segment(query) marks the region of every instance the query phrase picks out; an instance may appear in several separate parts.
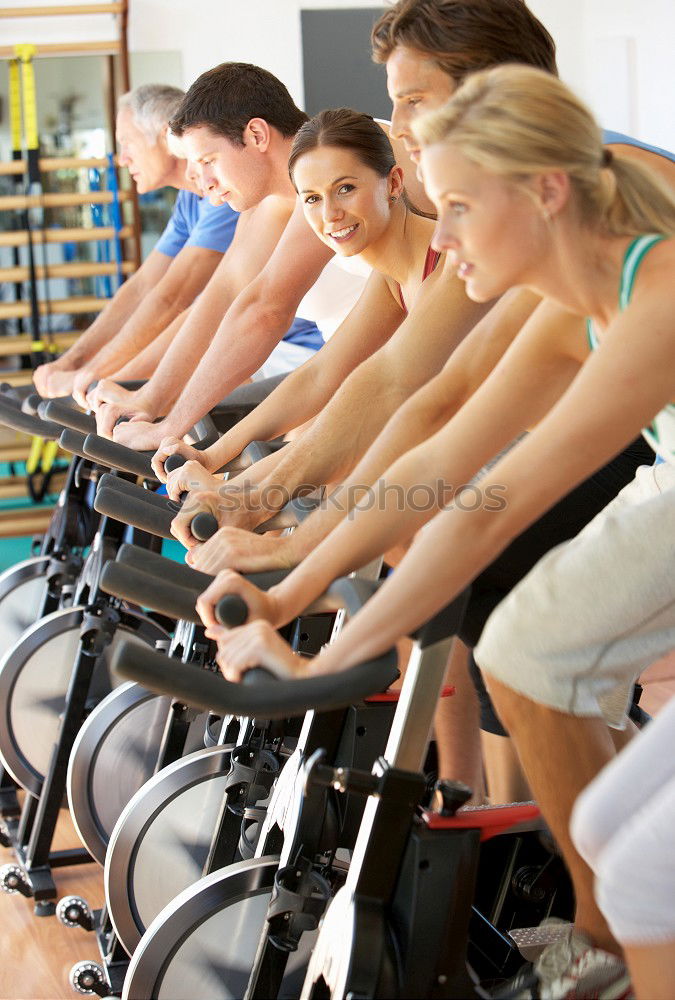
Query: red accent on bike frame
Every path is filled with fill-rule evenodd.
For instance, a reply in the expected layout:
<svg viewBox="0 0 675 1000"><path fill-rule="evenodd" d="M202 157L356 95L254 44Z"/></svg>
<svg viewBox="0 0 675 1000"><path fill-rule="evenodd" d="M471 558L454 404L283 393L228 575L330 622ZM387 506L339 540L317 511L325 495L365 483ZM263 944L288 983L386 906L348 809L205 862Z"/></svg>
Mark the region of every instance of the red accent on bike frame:
<svg viewBox="0 0 675 1000"><path fill-rule="evenodd" d="M366 703L393 703L398 702L400 695L400 690L388 690L384 692L370 696L364 699ZM450 697L454 695L456 690L454 686L447 685L442 688L440 696L442 698Z"/></svg>
<svg viewBox="0 0 675 1000"><path fill-rule="evenodd" d="M470 807L459 811L456 815L447 817L426 809L421 811L421 819L431 829L479 829L481 833L480 840L484 841L508 831L512 827L518 824L538 820L541 815L539 808L534 802L484 807Z"/></svg>

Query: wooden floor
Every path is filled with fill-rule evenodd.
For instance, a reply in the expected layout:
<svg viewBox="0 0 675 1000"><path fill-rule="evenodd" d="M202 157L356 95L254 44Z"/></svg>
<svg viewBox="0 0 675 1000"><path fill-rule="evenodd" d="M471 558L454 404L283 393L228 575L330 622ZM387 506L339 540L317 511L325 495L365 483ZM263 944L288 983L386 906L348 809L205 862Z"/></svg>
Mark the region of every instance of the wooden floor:
<svg viewBox="0 0 675 1000"><path fill-rule="evenodd" d="M10 895L0 891L0 1000L73 1000L77 996L69 985L68 974L72 965L79 960L98 960L98 949L93 935L79 928L69 929L58 922L55 916L36 918L33 913L33 901L18 894ZM102 868L93 863L56 870L55 875L59 896L74 894L83 896L93 909L101 906L104 898ZM54 849L63 849L81 846L67 811L62 809ZM14 861L12 851L0 847L0 865Z"/></svg>

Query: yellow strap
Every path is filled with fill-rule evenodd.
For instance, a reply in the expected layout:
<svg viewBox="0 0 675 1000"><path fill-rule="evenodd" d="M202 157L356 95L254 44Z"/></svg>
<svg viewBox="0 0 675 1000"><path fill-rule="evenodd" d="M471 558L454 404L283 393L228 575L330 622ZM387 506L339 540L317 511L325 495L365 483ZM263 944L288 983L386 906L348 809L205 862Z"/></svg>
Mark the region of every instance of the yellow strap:
<svg viewBox="0 0 675 1000"><path fill-rule="evenodd" d="M15 57L23 61L24 60L31 60L37 53L37 48L35 45L28 43L21 43L14 46Z"/></svg>
<svg viewBox="0 0 675 1000"><path fill-rule="evenodd" d="M29 476L36 472L41 459L44 442L43 438L39 436L32 436L29 455L26 461L26 471Z"/></svg>
<svg viewBox="0 0 675 1000"><path fill-rule="evenodd" d="M20 87L20 74L18 61L12 58L9 62L9 104L10 126L12 150L15 151L21 150L22 146L21 94Z"/></svg>
<svg viewBox="0 0 675 1000"><path fill-rule="evenodd" d="M58 440L51 440L46 442L42 453L41 470L42 474L46 474L51 470L57 455L59 448Z"/></svg>
<svg viewBox="0 0 675 1000"><path fill-rule="evenodd" d="M39 146L35 81L32 59L38 49L33 45L24 44L15 46L15 52L21 63L21 70L24 126L27 150L36 150Z"/></svg>

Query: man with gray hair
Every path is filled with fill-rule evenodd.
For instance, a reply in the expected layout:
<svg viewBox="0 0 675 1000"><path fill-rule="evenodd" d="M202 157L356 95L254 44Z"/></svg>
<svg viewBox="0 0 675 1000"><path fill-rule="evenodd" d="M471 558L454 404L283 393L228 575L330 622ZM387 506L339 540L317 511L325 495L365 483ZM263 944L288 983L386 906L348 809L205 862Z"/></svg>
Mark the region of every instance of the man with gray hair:
<svg viewBox="0 0 675 1000"><path fill-rule="evenodd" d="M79 373L86 370L96 379L96 356L114 337L122 355L132 359L137 355L138 332L151 333L152 342L160 346L165 338L156 339L186 310L205 287L233 239L238 214L217 198L212 204L201 194L181 149L167 142L167 124L183 101L184 91L168 85L149 84L138 87L119 99L116 130L120 164L127 167L140 195L170 185L179 191L169 222L154 248L138 270L125 282L91 325L61 357L36 369L33 382L41 395L51 397L69 394ZM127 377L143 377L150 372L139 367Z"/></svg>

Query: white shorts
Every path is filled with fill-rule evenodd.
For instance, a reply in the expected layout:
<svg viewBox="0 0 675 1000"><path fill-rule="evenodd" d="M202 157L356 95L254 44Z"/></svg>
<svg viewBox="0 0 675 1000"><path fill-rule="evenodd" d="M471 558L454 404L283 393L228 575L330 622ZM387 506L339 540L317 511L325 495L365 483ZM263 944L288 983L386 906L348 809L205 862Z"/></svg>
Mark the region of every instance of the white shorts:
<svg viewBox="0 0 675 1000"><path fill-rule="evenodd" d="M622 729L632 684L642 670L675 648L675 465L664 464L639 468L634 480L574 538L550 551L498 606L488 620L474 655L483 672L532 700L565 713L582 716L603 716L610 726Z"/></svg>
<svg viewBox="0 0 675 1000"><path fill-rule="evenodd" d="M255 381L292 371L314 356L316 351L307 347L287 342L282 340L275 348L257 372L253 373L252 380Z"/></svg>
<svg viewBox="0 0 675 1000"><path fill-rule="evenodd" d="M621 944L652 944L675 940L675 856L673 850L673 832L675 820L675 701L674 696L654 720L611 761L578 798L572 815L571 830L576 847L595 873L595 895L614 935Z"/></svg>

